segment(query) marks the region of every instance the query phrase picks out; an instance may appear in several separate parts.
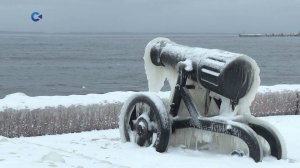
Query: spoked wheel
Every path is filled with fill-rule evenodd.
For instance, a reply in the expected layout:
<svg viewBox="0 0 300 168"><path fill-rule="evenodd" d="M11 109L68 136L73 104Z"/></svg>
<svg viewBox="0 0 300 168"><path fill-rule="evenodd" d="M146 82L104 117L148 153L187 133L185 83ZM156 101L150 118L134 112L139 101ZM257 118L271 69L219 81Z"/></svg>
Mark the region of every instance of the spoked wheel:
<svg viewBox="0 0 300 168"><path fill-rule="evenodd" d="M136 143L140 146L144 146L147 147L153 145L158 152L162 152L166 151L168 145L170 134L170 122L168 114L165 108L163 103L160 98L153 94L148 93L146 94L139 94L135 95L128 99L122 108L121 112L120 117L119 127L121 136L124 141L131 141Z"/></svg>

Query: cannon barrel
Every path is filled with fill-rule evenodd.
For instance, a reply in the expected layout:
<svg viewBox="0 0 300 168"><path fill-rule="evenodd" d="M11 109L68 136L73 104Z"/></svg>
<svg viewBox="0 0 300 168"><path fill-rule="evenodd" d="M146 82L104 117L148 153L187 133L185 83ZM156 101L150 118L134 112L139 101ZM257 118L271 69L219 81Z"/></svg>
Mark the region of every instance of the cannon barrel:
<svg viewBox="0 0 300 168"><path fill-rule="evenodd" d="M232 100L237 103L239 99L243 97L247 94L251 87L254 79L254 68L251 63L250 59L246 56L241 54L232 53L220 50L199 48L193 47L189 47L177 44L173 42L164 41L160 41L152 46L150 53L150 57L153 64L157 66L163 66L167 68L173 68L176 72L178 63L189 59L191 60L193 69L190 73L190 79L201 84L205 88L221 95Z"/></svg>

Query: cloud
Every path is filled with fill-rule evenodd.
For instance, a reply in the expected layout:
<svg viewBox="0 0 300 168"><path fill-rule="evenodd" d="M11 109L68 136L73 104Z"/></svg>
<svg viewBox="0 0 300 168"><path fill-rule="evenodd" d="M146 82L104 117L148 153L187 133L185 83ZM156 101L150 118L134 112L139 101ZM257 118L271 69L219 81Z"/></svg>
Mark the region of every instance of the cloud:
<svg viewBox="0 0 300 168"><path fill-rule="evenodd" d="M188 0L190 1L182 0L43 0L39 1L33 0L2 0L0 7L0 31L31 31L54 32L264 32L299 31L300 23L296 21L300 15L300 1L294 0L284 1L286 0ZM38 11L44 14L44 18L41 22L33 23L30 19L30 14L34 11Z"/></svg>

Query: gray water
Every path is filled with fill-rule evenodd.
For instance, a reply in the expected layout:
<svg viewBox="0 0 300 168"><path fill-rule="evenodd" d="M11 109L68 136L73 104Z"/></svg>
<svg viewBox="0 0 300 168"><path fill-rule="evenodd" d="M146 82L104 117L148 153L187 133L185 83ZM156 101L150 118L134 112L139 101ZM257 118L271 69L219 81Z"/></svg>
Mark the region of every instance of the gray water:
<svg viewBox="0 0 300 168"><path fill-rule="evenodd" d="M249 38L240 38L234 34L46 34L0 33L0 98L12 93L21 92L31 96L50 95L62 95L96 93L103 93L113 91L125 91L130 90L139 91L143 91L147 90L147 82L143 65L143 55L146 44L152 39L159 36L167 37L176 42L185 45L202 47L207 48L216 48L245 54L250 56L256 60L261 69L261 75L262 85L289 84L300 84L300 37L271 37Z"/></svg>

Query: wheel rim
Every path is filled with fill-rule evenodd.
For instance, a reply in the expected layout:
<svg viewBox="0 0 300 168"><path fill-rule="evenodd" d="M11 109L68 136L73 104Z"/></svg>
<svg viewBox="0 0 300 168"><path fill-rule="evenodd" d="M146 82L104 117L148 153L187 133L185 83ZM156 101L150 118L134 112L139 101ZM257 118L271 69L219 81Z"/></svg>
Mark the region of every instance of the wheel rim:
<svg viewBox="0 0 300 168"><path fill-rule="evenodd" d="M147 147L153 144L156 138L159 131L158 127L157 126L157 118L154 111L149 104L146 103L142 101L140 101L133 105L133 108L131 109L129 123L128 131L130 139L130 141L134 141L136 143L140 146L145 146Z"/></svg>

